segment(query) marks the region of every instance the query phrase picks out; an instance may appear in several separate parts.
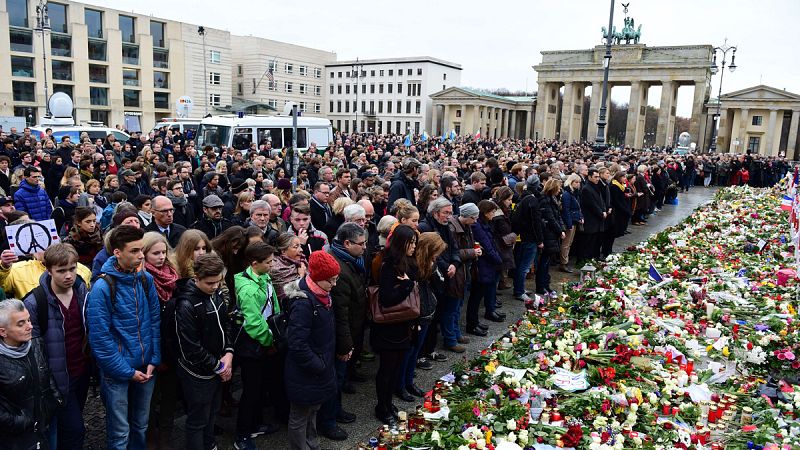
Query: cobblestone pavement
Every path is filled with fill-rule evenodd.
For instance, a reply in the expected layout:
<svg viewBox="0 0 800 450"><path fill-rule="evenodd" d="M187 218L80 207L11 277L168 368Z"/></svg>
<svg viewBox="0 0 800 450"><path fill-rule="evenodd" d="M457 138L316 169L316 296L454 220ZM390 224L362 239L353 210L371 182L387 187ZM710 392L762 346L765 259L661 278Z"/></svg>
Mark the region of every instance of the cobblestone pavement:
<svg viewBox="0 0 800 450"><path fill-rule="evenodd" d="M365 442L382 425L373 416L375 392L374 380L355 384L356 394L343 394L343 408L358 415L356 423L341 426L349 435L347 440L338 442L320 438L323 449L354 449L359 442ZM435 364L433 370L417 370L417 384L424 388L432 386L438 378L448 373L452 364L475 356L504 333L508 324L520 317L524 312L524 304L511 298L511 289L498 292L498 297L503 303L502 311L509 316L505 323L485 322L489 327L488 337L468 336L471 340L465 353L459 355L445 351L449 361ZM631 233L615 241L614 250L619 252L631 245L647 239L650 235L679 222L689 215L696 207L710 200L717 188L694 187L689 193L679 195L679 206L666 205L662 211L650 219L646 226L629 226ZM96 449L104 449L104 409L99 397L91 392L84 415L87 423L87 444ZM232 449L236 409L230 417L219 417L217 423L225 432L218 437L219 449ZM255 441L259 449L288 449L287 435L285 427L273 435L260 437ZM176 414L175 427L171 441L176 449L184 448L183 423L185 418L180 411ZM576 281L579 275L560 272L556 265L552 269L552 287L560 291L561 284ZM377 371L377 361L362 362L360 371L372 378ZM395 403L399 408L412 411L418 406L395 398ZM238 378L234 378L234 397L239 397ZM529 280L531 290L533 290L533 281Z"/></svg>

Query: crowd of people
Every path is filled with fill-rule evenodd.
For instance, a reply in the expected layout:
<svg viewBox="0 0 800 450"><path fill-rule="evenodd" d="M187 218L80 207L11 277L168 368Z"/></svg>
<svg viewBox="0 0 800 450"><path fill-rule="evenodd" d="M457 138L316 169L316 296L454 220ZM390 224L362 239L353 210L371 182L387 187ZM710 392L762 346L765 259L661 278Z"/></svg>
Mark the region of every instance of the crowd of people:
<svg viewBox="0 0 800 450"><path fill-rule="evenodd" d="M341 395L354 392L353 384L371 381L360 363L378 357L374 415L386 425L399 419L393 398L411 401L424 395L414 376L466 351L471 336L487 336L485 321L505 322L498 291L511 289L513 299L532 302L535 295L553 296L550 271L573 272L577 263L606 257L630 226L642 226L692 187L735 184L772 185L790 170L786 159L751 155L674 156L668 153L618 148L596 156L589 144L505 139L418 140L408 148L399 135L338 134L324 152L313 147L301 156L295 182L286 149L273 149L267 141L245 152L230 148L196 148L193 140L165 129L118 142L110 134L106 140L35 139L27 128L22 135L0 135L0 220L3 226L53 219L62 241L32 255L17 256L5 235L0 240L0 285L8 299L0 302L0 434L4 448L82 449L85 441L84 409L90 384L98 381L106 417L106 449L172 448L176 410L181 404L186 416L186 449L216 449L216 417L238 407L235 434L235 449L255 449L255 439L286 427L292 449L319 449L319 435L339 441L349 437L342 425L357 421L357 414L343 409ZM230 389L233 376L241 378L241 394L237 401ZM533 292L526 290L526 279L533 278Z"/></svg>

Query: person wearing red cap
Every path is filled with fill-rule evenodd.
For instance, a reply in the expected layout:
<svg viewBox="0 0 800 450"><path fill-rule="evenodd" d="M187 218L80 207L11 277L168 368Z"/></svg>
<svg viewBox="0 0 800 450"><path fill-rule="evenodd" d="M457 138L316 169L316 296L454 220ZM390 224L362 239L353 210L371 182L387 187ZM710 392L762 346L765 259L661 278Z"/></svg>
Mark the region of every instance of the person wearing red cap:
<svg viewBox="0 0 800 450"><path fill-rule="evenodd" d="M340 265L334 257L323 251L316 251L310 254L308 272L306 277L286 285L285 290L289 315L287 332L288 348L285 370L285 382L287 395L290 402L290 410L288 426L289 441L291 450L320 449L316 427L316 414L322 404L337 393L335 366L335 319L331 302L330 291L336 284L340 271Z"/></svg>

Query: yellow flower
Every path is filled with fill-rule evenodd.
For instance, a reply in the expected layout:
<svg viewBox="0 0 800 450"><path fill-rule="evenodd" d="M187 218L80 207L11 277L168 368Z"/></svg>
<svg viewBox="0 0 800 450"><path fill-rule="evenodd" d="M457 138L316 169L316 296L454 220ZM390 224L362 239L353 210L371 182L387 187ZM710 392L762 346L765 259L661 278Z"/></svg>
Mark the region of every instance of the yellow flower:
<svg viewBox="0 0 800 450"><path fill-rule="evenodd" d="M492 374L495 372L496 368L493 364L490 363L485 366L485 371L488 373Z"/></svg>
<svg viewBox="0 0 800 450"><path fill-rule="evenodd" d="M790 304L788 305L787 306L787 310L789 314L793 316L797 313L793 306Z"/></svg>
<svg viewBox="0 0 800 450"><path fill-rule="evenodd" d="M712 352L710 351L714 348L713 347L712 345L708 345L706 349L707 353Z"/></svg>
<svg viewBox="0 0 800 450"><path fill-rule="evenodd" d="M787 329L783 328L785 329L783 329L778 333L782 336L786 336L787 334Z"/></svg>
<svg viewBox="0 0 800 450"><path fill-rule="evenodd" d="M490 443L491 441L492 434L492 430L487 430L485 434L485 439L486 443Z"/></svg>
<svg viewBox="0 0 800 450"><path fill-rule="evenodd" d="M566 312L564 308L560 306L558 308L558 312L563 314L564 313Z"/></svg>
<svg viewBox="0 0 800 450"><path fill-rule="evenodd" d="M730 356L730 351L728 347L726 345L722 350L722 352L723 356L727 357Z"/></svg>

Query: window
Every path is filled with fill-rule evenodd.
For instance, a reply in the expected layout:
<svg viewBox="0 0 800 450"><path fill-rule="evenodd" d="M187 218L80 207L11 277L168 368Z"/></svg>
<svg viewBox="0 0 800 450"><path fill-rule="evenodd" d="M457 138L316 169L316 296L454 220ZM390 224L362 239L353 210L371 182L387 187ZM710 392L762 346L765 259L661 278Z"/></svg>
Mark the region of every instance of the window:
<svg viewBox="0 0 800 450"><path fill-rule="evenodd" d="M422 75L422 68L418 68L417 71L417 75L420 76Z"/></svg>
<svg viewBox="0 0 800 450"><path fill-rule="evenodd" d="M210 72L209 75L209 84L214 85L220 85L221 83L221 74L216 72Z"/></svg>
<svg viewBox="0 0 800 450"><path fill-rule="evenodd" d="M169 96L169 92L154 92L154 107L158 109L169 109L170 107Z"/></svg>
<svg viewBox="0 0 800 450"><path fill-rule="evenodd" d="M337 74L337 78L342 78L342 73L340 70Z"/></svg>
<svg viewBox="0 0 800 450"><path fill-rule="evenodd" d="M407 70L407 75L410 76L412 75L412 69L410 68L408 69Z"/></svg>
<svg viewBox="0 0 800 450"><path fill-rule="evenodd" d="M366 101L361 101L361 112L366 111Z"/></svg>
<svg viewBox="0 0 800 450"><path fill-rule="evenodd" d="M337 101L337 106L336 111L337 113L341 113L342 111L342 103L341 101Z"/></svg>
<svg viewBox="0 0 800 450"><path fill-rule="evenodd" d="M237 84L237 95L243 95L243 83L239 82Z"/></svg>
<svg viewBox="0 0 800 450"><path fill-rule="evenodd" d="M103 110L90 110L90 120L94 122L99 122L107 126L109 125L109 111Z"/></svg>
<svg viewBox="0 0 800 450"><path fill-rule="evenodd" d="M245 150L249 148L252 142L252 129L248 127L244 127L242 128L234 128L234 133L232 141L232 147L238 150Z"/></svg>
<svg viewBox="0 0 800 450"><path fill-rule="evenodd" d="M378 103L378 113L381 114L383 113L383 103L384 102L380 101Z"/></svg>
<svg viewBox="0 0 800 450"><path fill-rule="evenodd" d="M407 114L411 114L411 101L406 101L405 109L406 113Z"/></svg>
<svg viewBox="0 0 800 450"><path fill-rule="evenodd" d="M442 90L445 90L446 89L446 85L442 85Z"/></svg>
<svg viewBox="0 0 800 450"><path fill-rule="evenodd" d="M748 148L748 153L757 154L759 150L760 142L760 137L749 137ZM754 116L754 120L755 118L756 117L761 117L759 116Z"/></svg>
<svg viewBox="0 0 800 450"><path fill-rule="evenodd" d="M419 101L417 101L415 107L415 112L416 114L420 114L421 112L421 102Z"/></svg>
<svg viewBox="0 0 800 450"><path fill-rule="evenodd" d="M150 33L153 39L153 47L165 48L165 24L161 22L153 21L151 19L150 26Z"/></svg>
<svg viewBox="0 0 800 450"><path fill-rule="evenodd" d="M447 80L447 74L445 73L443 73L443 80Z"/></svg>
<svg viewBox="0 0 800 450"><path fill-rule="evenodd" d="M368 85L364 84L360 87L362 87L362 94L366 94L367 86Z"/></svg>
<svg viewBox="0 0 800 450"><path fill-rule="evenodd" d="M288 93L292 93L293 89L293 83L291 82L285 82L285 92Z"/></svg>
<svg viewBox="0 0 800 450"><path fill-rule="evenodd" d="M61 34L51 33L51 53L53 56L70 57L71 55L71 36Z"/></svg>
<svg viewBox="0 0 800 450"><path fill-rule="evenodd" d="M154 84L154 88L161 89L169 89L169 73L165 72L153 71Z"/></svg>
<svg viewBox="0 0 800 450"><path fill-rule="evenodd" d="M457 109L455 112L455 117L457 118L461 118L462 116L462 111L461 109Z"/></svg>
<svg viewBox="0 0 800 450"><path fill-rule="evenodd" d="M89 9L85 9L85 23L87 27L88 37L91 38L103 38L103 13L100 11Z"/></svg>
<svg viewBox="0 0 800 450"><path fill-rule="evenodd" d="M305 102L300 102L299 104L299 108L301 112L306 112L307 108L307 103Z"/></svg>
<svg viewBox="0 0 800 450"><path fill-rule="evenodd" d="M135 18L130 16L120 15L119 18L119 27L122 37L122 42L132 43L136 43L135 36Z"/></svg>
<svg viewBox="0 0 800 450"><path fill-rule="evenodd" d="M371 84L370 87L370 93L373 94L375 93L375 84Z"/></svg>
<svg viewBox="0 0 800 450"><path fill-rule="evenodd" d="M337 86L337 94L342 94L342 86L343 85L339 84Z"/></svg>
<svg viewBox="0 0 800 450"><path fill-rule="evenodd" d="M389 69L388 72L388 76L393 76L394 69L393 71L393 69Z"/></svg>
<svg viewBox="0 0 800 450"><path fill-rule="evenodd" d="M61 33L68 33L67 21L67 6L65 5L51 2L47 2L47 10L52 32Z"/></svg>
<svg viewBox="0 0 800 450"><path fill-rule="evenodd" d="M393 92L393 83L388 83L387 86L387 92L388 94L392 94Z"/></svg>
<svg viewBox="0 0 800 450"><path fill-rule="evenodd" d="M17 56L11 56L11 66L12 76L34 78L34 59L32 58Z"/></svg>
<svg viewBox="0 0 800 450"><path fill-rule="evenodd" d="M298 128L297 139L297 148L303 148L307 147L306 142L306 134L307 128ZM291 127L283 129L283 138L286 145L290 145L293 141L293 131Z"/></svg>
<svg viewBox="0 0 800 450"><path fill-rule="evenodd" d="M386 104L387 113L390 114L392 113L392 103L391 101L387 101ZM387 129L389 128L388 126Z"/></svg>
<svg viewBox="0 0 800 450"><path fill-rule="evenodd" d="M107 72L107 66L89 64L89 81L96 83L108 83Z"/></svg>
<svg viewBox="0 0 800 450"><path fill-rule="evenodd" d="M52 76L53 80L72 80L72 63L64 61L56 60L52 60Z"/></svg>
<svg viewBox="0 0 800 450"><path fill-rule="evenodd" d="M350 102L344 102L344 111L345 113L349 113L351 108L350 107ZM355 106L355 102L353 102L353 109L354 113L356 111Z"/></svg>
<svg viewBox="0 0 800 450"><path fill-rule="evenodd" d="M273 59L273 60L268 62L268 69L271 71L275 72L277 69L277 61Z"/></svg>
<svg viewBox="0 0 800 450"><path fill-rule="evenodd" d="M28 5L27 0L6 0L6 8L8 13L10 26L21 27L27 28L29 26L28 15Z"/></svg>
<svg viewBox="0 0 800 450"><path fill-rule="evenodd" d="M299 67L299 74L302 76L307 76L307 66L301 65Z"/></svg>
<svg viewBox="0 0 800 450"><path fill-rule="evenodd" d="M415 122L415 134L419 134L420 130L420 122Z"/></svg>
<svg viewBox="0 0 800 450"><path fill-rule="evenodd" d="M334 103L333 101L329 101L329 112L333 112L334 110Z"/></svg>
<svg viewBox="0 0 800 450"><path fill-rule="evenodd" d="M314 103L314 113L316 114L320 114L321 112L321 104L319 103Z"/></svg>
<svg viewBox="0 0 800 450"><path fill-rule="evenodd" d="M319 68L314 68L314 77L319 79L320 77L321 79L321 69Z"/></svg>
<svg viewBox="0 0 800 450"><path fill-rule="evenodd" d="M53 93L57 92L61 92L66 94L72 98L74 98L73 93L73 85L55 84L53 86Z"/></svg>
<svg viewBox="0 0 800 450"><path fill-rule="evenodd" d="M415 95L413 87L416 85L409 83L407 86L407 95L409 96L413 96Z"/></svg>
<svg viewBox="0 0 800 450"><path fill-rule="evenodd" d="M123 89L123 99L125 107L140 107L140 91L135 90Z"/></svg>
<svg viewBox="0 0 800 450"><path fill-rule="evenodd" d="M330 77L328 78L334 78L334 72L330 72Z"/></svg>
<svg viewBox="0 0 800 450"><path fill-rule="evenodd" d="M334 85L330 85L329 88L331 96L333 93L334 95Z"/></svg>
<svg viewBox="0 0 800 450"><path fill-rule="evenodd" d="M384 70L379 70L379 76L383 77L384 75Z"/></svg>
<svg viewBox="0 0 800 450"><path fill-rule="evenodd" d="M221 63L221 52L217 50L211 50L209 54L209 62L217 64Z"/></svg>
<svg viewBox="0 0 800 450"><path fill-rule="evenodd" d="M396 128L395 132L396 134L400 134L401 130L401 123L402 122L398 121L396 123Z"/></svg>
<svg viewBox="0 0 800 450"><path fill-rule="evenodd" d="M370 101L369 106L368 114L374 115L375 113L374 105L374 101Z"/></svg>
<svg viewBox="0 0 800 450"><path fill-rule="evenodd" d="M763 123L763 116L755 115L754 115L752 119L752 125L755 126L761 126ZM751 142L752 140L754 138L751 138Z"/></svg>
<svg viewBox="0 0 800 450"><path fill-rule="evenodd" d="M307 86L306 84L300 84L300 94L303 95L307 94L308 91Z"/></svg>
<svg viewBox="0 0 800 450"><path fill-rule="evenodd" d="M352 85L349 84L345 85L345 92L346 94L350 94L351 90L351 86ZM355 90L355 86L353 86L354 91Z"/></svg>
<svg viewBox="0 0 800 450"><path fill-rule="evenodd" d="M89 39L88 42L88 53L89 59L93 60L102 61L106 61L106 42L97 40Z"/></svg>
<svg viewBox="0 0 800 450"><path fill-rule="evenodd" d="M123 64L135 65L139 65L139 49L138 45L130 44L122 44L122 54Z"/></svg>
<svg viewBox="0 0 800 450"><path fill-rule="evenodd" d="M33 52L33 36L32 31L26 30L10 29L10 45L11 51L31 53Z"/></svg>
<svg viewBox="0 0 800 450"><path fill-rule="evenodd" d="M397 101L396 104L396 112L397 114L401 114L402 112L402 101Z"/></svg>
<svg viewBox="0 0 800 450"><path fill-rule="evenodd" d="M219 94L210 94L209 97L209 105L214 106L219 106L221 103L221 95Z"/></svg>
<svg viewBox="0 0 800 450"><path fill-rule="evenodd" d="M123 69L123 85L128 86L139 86L139 71L135 69Z"/></svg>
<svg viewBox="0 0 800 450"><path fill-rule="evenodd" d="M383 94L384 92L384 84L382 83L380 84L379 85L379 94Z"/></svg>
<svg viewBox="0 0 800 450"><path fill-rule="evenodd" d="M239 64L238 66L237 64L237 76L241 77L242 75L243 77L243 65Z"/></svg>
<svg viewBox="0 0 800 450"><path fill-rule="evenodd" d="M403 84L401 83L397 83L397 92L398 94L402 94L402 90Z"/></svg>
<svg viewBox="0 0 800 450"><path fill-rule="evenodd" d="M169 68L169 63L168 65L169 57L169 50L164 49L153 48L153 68Z"/></svg>
<svg viewBox="0 0 800 450"><path fill-rule="evenodd" d="M96 106L108 106L108 88L100 87L90 86L90 104Z"/></svg>
<svg viewBox="0 0 800 450"><path fill-rule="evenodd" d="M292 74L293 72L293 64L289 63L285 63L285 73L288 74Z"/></svg>
<svg viewBox="0 0 800 450"><path fill-rule="evenodd" d="M14 101L31 102L35 102L35 83L31 82L12 81L13 99Z"/></svg>
<svg viewBox="0 0 800 450"><path fill-rule="evenodd" d="M315 86L314 87L314 95L317 96L321 96L321 86L317 86L319 85Z"/></svg>
<svg viewBox="0 0 800 450"><path fill-rule="evenodd" d="M370 72L370 76L373 77L375 76L375 70L371 70Z"/></svg>
<svg viewBox="0 0 800 450"><path fill-rule="evenodd" d="M277 100L273 99L269 99L268 102L267 102L270 107L277 109Z"/></svg>

